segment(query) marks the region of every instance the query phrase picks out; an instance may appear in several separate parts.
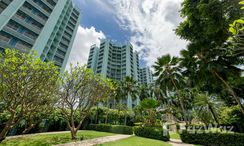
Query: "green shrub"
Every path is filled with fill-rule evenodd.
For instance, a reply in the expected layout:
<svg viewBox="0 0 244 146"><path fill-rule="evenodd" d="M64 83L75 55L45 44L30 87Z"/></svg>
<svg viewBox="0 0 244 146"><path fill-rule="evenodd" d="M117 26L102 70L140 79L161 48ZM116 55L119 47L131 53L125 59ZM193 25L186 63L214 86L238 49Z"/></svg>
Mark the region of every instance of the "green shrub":
<svg viewBox="0 0 244 146"><path fill-rule="evenodd" d="M218 133L199 131L195 131L197 132L183 130L181 134L180 133L181 140L185 143L197 144L207 146L244 146L244 134L238 133Z"/></svg>
<svg viewBox="0 0 244 146"><path fill-rule="evenodd" d="M86 129L89 130L101 131L106 132L110 132L111 128L111 125L101 124L91 124L87 126Z"/></svg>
<svg viewBox="0 0 244 146"><path fill-rule="evenodd" d="M129 126L118 125L114 125L100 124L91 124L87 126L86 129L88 130L92 130L99 131L108 132L122 134L133 134L133 128Z"/></svg>
<svg viewBox="0 0 244 146"><path fill-rule="evenodd" d="M133 134L133 128L129 126L117 125L112 125L112 127L110 131L110 132L114 133L123 134L131 134L129 135Z"/></svg>
<svg viewBox="0 0 244 146"><path fill-rule="evenodd" d="M220 122L222 126L228 125L229 127L229 125L234 126L233 131L237 132L244 133L244 116L241 112L240 108L237 104L236 106L226 107L222 109L220 116Z"/></svg>
<svg viewBox="0 0 244 146"><path fill-rule="evenodd" d="M169 134L167 130L164 130L160 128L148 127L134 127L134 132L136 136L144 137L149 138L160 140L167 141L169 141Z"/></svg>

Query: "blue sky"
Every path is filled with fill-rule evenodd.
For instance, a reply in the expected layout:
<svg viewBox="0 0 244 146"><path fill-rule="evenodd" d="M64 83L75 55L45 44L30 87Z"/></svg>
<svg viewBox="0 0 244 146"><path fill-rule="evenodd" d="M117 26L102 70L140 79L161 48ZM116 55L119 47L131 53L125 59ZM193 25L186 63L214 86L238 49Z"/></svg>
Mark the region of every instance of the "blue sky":
<svg viewBox="0 0 244 146"><path fill-rule="evenodd" d="M78 62L81 64L85 64L87 60L90 45L95 44L99 45L99 38L106 38L120 43L131 42L135 50L139 52L142 66L150 66L155 62L156 58L164 54L179 55L179 51L185 48L187 43L174 34L174 30L182 19L179 14L180 6L182 0L73 0L80 9L81 13L81 20L71 53L69 63L74 63Z"/></svg>

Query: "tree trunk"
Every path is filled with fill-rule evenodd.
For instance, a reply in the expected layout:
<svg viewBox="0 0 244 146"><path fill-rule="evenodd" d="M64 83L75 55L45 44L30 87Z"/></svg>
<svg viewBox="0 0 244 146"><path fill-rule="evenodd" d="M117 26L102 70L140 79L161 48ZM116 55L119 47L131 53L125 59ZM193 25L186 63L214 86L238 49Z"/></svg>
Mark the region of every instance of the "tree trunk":
<svg viewBox="0 0 244 146"><path fill-rule="evenodd" d="M124 123L125 127L126 126L127 120L127 116L125 114Z"/></svg>
<svg viewBox="0 0 244 146"><path fill-rule="evenodd" d="M9 124L8 124L6 125L5 125L4 129L1 131L0 136L0 144L6 137L6 136L11 129L13 127Z"/></svg>
<svg viewBox="0 0 244 146"><path fill-rule="evenodd" d="M185 109L183 104L181 100L180 99L180 104L182 111L184 120L186 124L186 126L188 126L188 122Z"/></svg>
<svg viewBox="0 0 244 146"><path fill-rule="evenodd" d="M239 97L238 97L234 91L226 81L215 71L212 72L223 82L223 83L226 87L227 89L234 98L240 107L241 109L242 114L244 115L244 107L241 102Z"/></svg>
<svg viewBox="0 0 244 146"><path fill-rule="evenodd" d="M108 121L108 113L106 113L105 122L106 125Z"/></svg>
<svg viewBox="0 0 244 146"><path fill-rule="evenodd" d="M213 108L211 107L213 106L209 106L210 111L216 123L219 125L219 122L215 112Z"/></svg>
<svg viewBox="0 0 244 146"><path fill-rule="evenodd" d="M6 137L6 136L8 133L12 128L13 127L18 124L18 121L15 121L16 119L14 114L12 114L10 118L7 122L5 126L1 132L0 135L0 144Z"/></svg>
<svg viewBox="0 0 244 146"><path fill-rule="evenodd" d="M76 140L77 138L77 129L73 127L72 126L70 130L71 132L71 138L72 140Z"/></svg>
<svg viewBox="0 0 244 146"><path fill-rule="evenodd" d="M186 124L187 127L188 123L188 122L185 109L183 104L180 98L178 98L178 99L180 103L181 109L183 114L183 118ZM178 89L178 88L174 80L172 78L171 80L173 84L176 89L177 91Z"/></svg>
<svg viewBox="0 0 244 146"><path fill-rule="evenodd" d="M98 105L97 103L96 115L96 124L98 124Z"/></svg>
<svg viewBox="0 0 244 146"><path fill-rule="evenodd" d="M31 124L28 128L24 128L26 129L22 132L22 134L26 134L30 132L30 130L34 128L36 124Z"/></svg>

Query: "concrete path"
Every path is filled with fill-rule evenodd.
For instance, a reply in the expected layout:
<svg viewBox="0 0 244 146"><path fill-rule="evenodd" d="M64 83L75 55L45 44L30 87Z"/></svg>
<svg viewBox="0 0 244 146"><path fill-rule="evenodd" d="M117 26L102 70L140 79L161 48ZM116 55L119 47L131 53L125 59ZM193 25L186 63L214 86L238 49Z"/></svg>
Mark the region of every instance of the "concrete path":
<svg viewBox="0 0 244 146"><path fill-rule="evenodd" d="M133 135L114 135L115 136L98 137L100 138L89 139L77 142L73 142L64 144L56 145L57 146L93 146L98 144L107 143L105 142L110 142L123 139L131 137Z"/></svg>
<svg viewBox="0 0 244 146"><path fill-rule="evenodd" d="M169 140L171 141L167 142L173 146L195 146L191 144L186 144L184 143L179 139L171 139Z"/></svg>

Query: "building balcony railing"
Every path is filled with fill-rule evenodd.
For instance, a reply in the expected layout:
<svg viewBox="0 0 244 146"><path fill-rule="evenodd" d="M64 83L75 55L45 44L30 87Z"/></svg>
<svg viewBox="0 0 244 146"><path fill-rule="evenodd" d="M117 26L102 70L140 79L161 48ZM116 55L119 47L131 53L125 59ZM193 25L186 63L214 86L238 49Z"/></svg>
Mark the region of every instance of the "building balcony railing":
<svg viewBox="0 0 244 146"><path fill-rule="evenodd" d="M12 20L13 20L20 24L20 25L24 26L37 34L40 34L41 30L40 28L34 25L30 24L26 22L22 19L18 18L20 17L14 16L13 15Z"/></svg>
<svg viewBox="0 0 244 146"><path fill-rule="evenodd" d="M25 14L29 16L35 20L43 25L45 25L46 21L47 20L45 20L39 16L34 14L28 9L24 7L21 7L20 10L25 13Z"/></svg>
<svg viewBox="0 0 244 146"><path fill-rule="evenodd" d="M34 40L33 40L30 38L16 31L11 28L5 26L3 29L3 31L4 31L12 35L13 36L14 36L21 40L25 42L27 42L33 45L34 44Z"/></svg>
<svg viewBox="0 0 244 146"><path fill-rule="evenodd" d="M38 10L46 16L49 17L50 15L50 13L49 13L37 4L35 3L31 0L27 0L28 3L32 5L32 6Z"/></svg>

